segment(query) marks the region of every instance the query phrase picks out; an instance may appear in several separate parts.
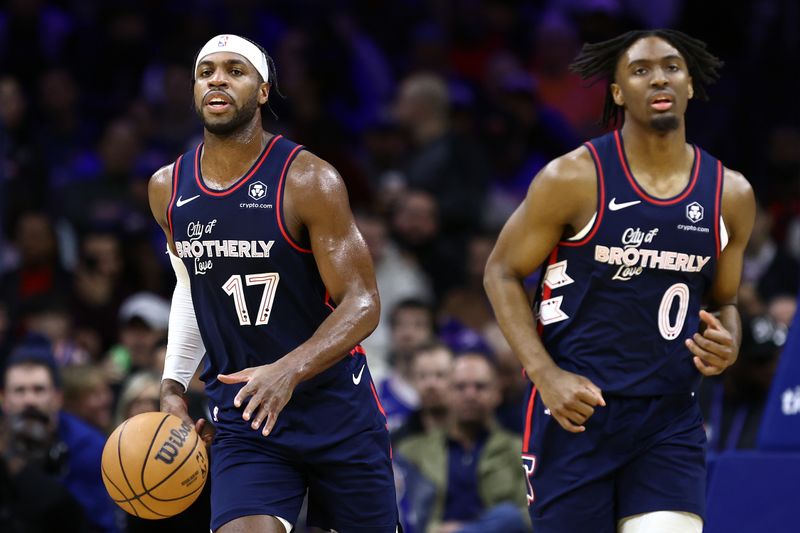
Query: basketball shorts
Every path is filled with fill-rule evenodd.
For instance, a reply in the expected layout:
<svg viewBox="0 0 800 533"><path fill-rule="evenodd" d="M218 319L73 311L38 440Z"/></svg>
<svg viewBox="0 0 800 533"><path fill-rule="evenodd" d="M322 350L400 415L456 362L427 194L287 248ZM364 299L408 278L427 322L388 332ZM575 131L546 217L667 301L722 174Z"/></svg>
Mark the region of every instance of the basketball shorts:
<svg viewBox="0 0 800 533"><path fill-rule="evenodd" d="M704 516L706 473L705 453L706 439L697 399L689 393L672 396L638 397L605 396L607 407L599 407L585 424L586 430L580 434L565 431L545 408L535 388L529 387L527 405L529 409L523 444L523 467L528 478L528 503L534 531L538 533L586 532L601 533L616 533L618 520L628 516L657 511L682 511Z"/></svg>
<svg viewBox="0 0 800 533"><path fill-rule="evenodd" d="M242 410L232 406L210 405L216 415L217 434L211 449L211 527L214 532L227 522L243 516L258 515L277 515L296 525L306 492L308 496L307 524L326 530L333 529L341 533L395 533L398 519L389 437L385 417L374 390L365 356L358 354L337 365L340 369L322 383L296 390L268 437L251 428L241 417Z"/></svg>

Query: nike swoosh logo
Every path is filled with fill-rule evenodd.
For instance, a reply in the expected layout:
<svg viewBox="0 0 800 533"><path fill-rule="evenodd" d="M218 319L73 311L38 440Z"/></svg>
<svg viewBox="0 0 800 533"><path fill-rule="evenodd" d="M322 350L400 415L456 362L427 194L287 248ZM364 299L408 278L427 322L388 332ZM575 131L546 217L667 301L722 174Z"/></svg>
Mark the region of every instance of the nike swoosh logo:
<svg viewBox="0 0 800 533"><path fill-rule="evenodd" d="M198 198L201 195L197 195L183 200L181 196L180 195L176 202L176 207L180 207Z"/></svg>
<svg viewBox="0 0 800 533"><path fill-rule="evenodd" d="M355 385L359 385L362 377L363 371L366 365L363 365L361 369L358 374L359 375L353 374L352 378L353 382Z"/></svg>
<svg viewBox="0 0 800 533"><path fill-rule="evenodd" d="M619 210L641 203L641 201L639 200L622 203L617 204L615 196L609 203L608 207L611 211L615 211Z"/></svg>

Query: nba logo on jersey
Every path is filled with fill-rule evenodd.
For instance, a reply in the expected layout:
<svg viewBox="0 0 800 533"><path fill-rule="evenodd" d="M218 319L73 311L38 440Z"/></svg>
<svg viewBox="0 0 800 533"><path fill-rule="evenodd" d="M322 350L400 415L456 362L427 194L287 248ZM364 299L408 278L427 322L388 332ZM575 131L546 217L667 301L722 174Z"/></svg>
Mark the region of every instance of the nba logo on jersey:
<svg viewBox="0 0 800 533"><path fill-rule="evenodd" d="M697 202L692 202L686 206L686 216L691 222L696 223L703 219L704 213L704 209L702 205Z"/></svg>
<svg viewBox="0 0 800 533"><path fill-rule="evenodd" d="M225 35L221 36L217 44L218 47L222 47L226 46L229 36L228 35Z"/></svg>
<svg viewBox="0 0 800 533"><path fill-rule="evenodd" d="M248 195L255 200L259 200L265 196L267 191L267 186L260 181L257 181L249 185Z"/></svg>

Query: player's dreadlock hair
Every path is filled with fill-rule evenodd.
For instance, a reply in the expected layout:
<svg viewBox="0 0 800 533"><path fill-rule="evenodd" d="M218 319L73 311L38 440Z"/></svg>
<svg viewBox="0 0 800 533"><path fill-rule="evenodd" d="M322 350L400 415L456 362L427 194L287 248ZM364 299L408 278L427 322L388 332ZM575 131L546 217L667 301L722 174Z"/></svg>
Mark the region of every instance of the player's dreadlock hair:
<svg viewBox="0 0 800 533"><path fill-rule="evenodd" d="M243 38L255 45L265 56L267 62L269 81L272 90L273 89L281 99L285 99L285 97L281 92L278 84L278 80L275 62L273 59L261 45L246 37ZM270 113L274 119L278 119L278 116L272 108L269 99L261 109L262 113L262 122L265 122L266 116L266 110Z"/></svg>
<svg viewBox="0 0 800 533"><path fill-rule="evenodd" d="M578 74L592 85L599 81L606 81L608 85L602 117L602 125L608 128L619 123L623 116L623 110L614 102L610 89L610 85L614 79L617 64L620 58L631 45L642 38L653 36L660 37L676 48L686 61L690 76L692 77L694 92L699 99L708 100L706 86L715 82L719 76L718 71L724 63L719 58L708 52L706 43L674 29L655 29L630 31L608 40L596 43L586 43L570 67L571 71Z"/></svg>

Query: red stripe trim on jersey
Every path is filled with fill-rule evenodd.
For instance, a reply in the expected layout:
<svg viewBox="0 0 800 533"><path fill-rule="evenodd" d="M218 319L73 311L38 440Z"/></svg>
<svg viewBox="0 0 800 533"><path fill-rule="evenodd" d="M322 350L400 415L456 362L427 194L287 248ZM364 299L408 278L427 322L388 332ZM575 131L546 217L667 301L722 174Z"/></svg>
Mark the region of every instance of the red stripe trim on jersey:
<svg viewBox="0 0 800 533"><path fill-rule="evenodd" d="M600 159L595 147L591 142L586 142L585 145L589 150L595 165L598 185L598 195L597 216L593 224L592 231L582 239L578 241L561 241L559 245L572 247L581 246L590 241L596 233L602 220L604 212L605 200L604 173Z"/></svg>
<svg viewBox="0 0 800 533"><path fill-rule="evenodd" d="M379 410L384 417L386 417L386 413L381 403L375 388L374 384L371 379L370 382L370 387L377 406Z"/></svg>
<svg viewBox="0 0 800 533"><path fill-rule="evenodd" d="M268 143L257 161L244 177L238 180L231 188L220 191L209 190L204 184L199 172L200 164L200 157L201 149L204 143L198 144L195 155L195 177L198 187L206 194L216 197L223 197L231 194L244 185L259 169L262 164L266 159L271 150L281 135L275 135Z"/></svg>
<svg viewBox="0 0 800 533"><path fill-rule="evenodd" d="M527 408L526 415L526 419L522 452L527 453L529 449L529 443L531 435L532 429L532 417L535 403L535 399L537 391L536 386L533 386Z"/></svg>
<svg viewBox="0 0 800 533"><path fill-rule="evenodd" d="M716 245L716 257L718 260L721 252L720 222L721 212L721 202L723 178L723 168L721 163L718 159L717 164L716 193L715 196L715 211L714 222Z"/></svg>
<svg viewBox="0 0 800 533"><path fill-rule="evenodd" d="M282 202L283 187L288 167L293 160L295 155L304 146L298 145L292 150L287 158L280 176L279 185L278 183L276 214L279 228L285 240L296 250L303 253L313 253L311 249L307 249L302 247L293 240L286 230L283 223Z"/></svg>
<svg viewBox="0 0 800 533"><path fill-rule="evenodd" d="M623 148L619 130L615 130L614 133L619 159L627 179L634 190L638 195L646 201L659 206L673 205L685 199L692 191L697 181L701 164L701 153L697 147L693 146L695 156L692 171L692 177L689 183L682 193L675 197L668 199L660 199L650 195L640 187L633 177L627 163Z"/></svg>
<svg viewBox="0 0 800 533"><path fill-rule="evenodd" d="M351 357L357 355L355 354L360 354L366 356L366 353L364 348L359 344L354 347L350 352Z"/></svg>
<svg viewBox="0 0 800 533"><path fill-rule="evenodd" d="M174 233L172 217L172 212L177 195L179 174L180 165L183 157L182 154L176 161L173 168L172 187L172 191L167 210L167 218L170 234L170 238L174 240Z"/></svg>

